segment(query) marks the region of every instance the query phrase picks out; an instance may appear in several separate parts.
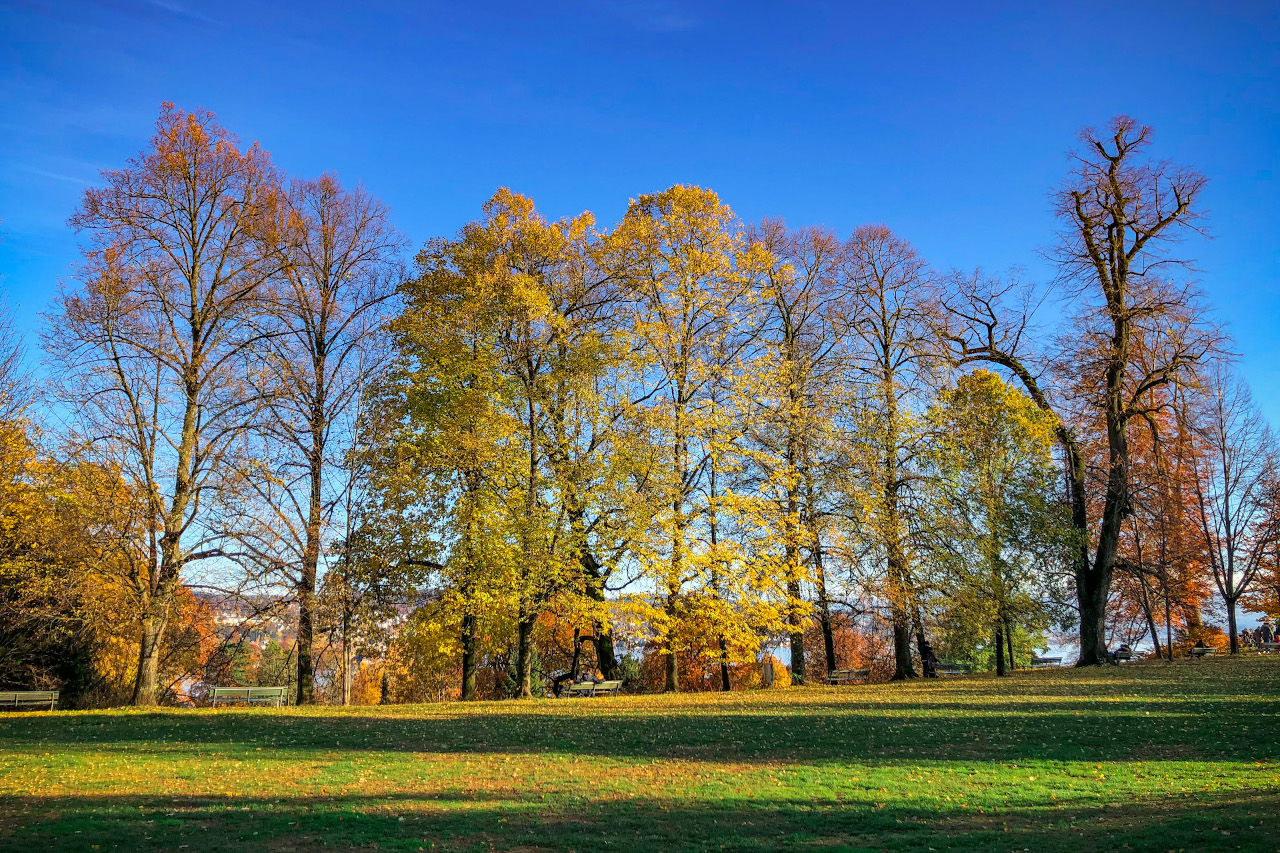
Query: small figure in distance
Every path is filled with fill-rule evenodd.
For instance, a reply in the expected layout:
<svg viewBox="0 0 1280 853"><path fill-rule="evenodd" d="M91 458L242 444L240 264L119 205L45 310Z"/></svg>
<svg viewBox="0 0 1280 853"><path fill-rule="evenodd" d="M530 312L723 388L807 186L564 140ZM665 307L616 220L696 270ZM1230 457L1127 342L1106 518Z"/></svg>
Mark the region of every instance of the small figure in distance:
<svg viewBox="0 0 1280 853"><path fill-rule="evenodd" d="M1268 621L1264 620L1259 628L1261 643L1269 643L1274 641L1274 637L1270 623Z"/></svg>
<svg viewBox="0 0 1280 853"><path fill-rule="evenodd" d="M937 678L937 668L938 660L931 644L927 639L921 639L921 653L923 674L925 678Z"/></svg>

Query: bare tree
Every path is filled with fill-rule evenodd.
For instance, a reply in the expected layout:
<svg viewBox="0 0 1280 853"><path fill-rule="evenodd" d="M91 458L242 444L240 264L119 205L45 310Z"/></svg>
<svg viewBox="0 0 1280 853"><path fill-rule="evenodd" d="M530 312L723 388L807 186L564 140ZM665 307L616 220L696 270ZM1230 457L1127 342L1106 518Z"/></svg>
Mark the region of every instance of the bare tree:
<svg viewBox="0 0 1280 853"><path fill-rule="evenodd" d="M314 180L294 181L283 196L270 248L279 270L264 292L262 326L266 357L260 374L265 405L259 426L264 450L259 462L260 474L247 478L261 499L253 504L263 517L247 545L259 564L269 567L271 578L286 580L297 609L297 704L314 702L313 650L317 579L336 515L351 487L351 468L346 463L356 435L355 421L362 392L385 358L384 338L379 332L399 280L399 256L405 241L390 225L387 207L360 187L348 191L330 174Z"/></svg>
<svg viewBox="0 0 1280 853"><path fill-rule="evenodd" d="M244 377L245 355L259 339L251 321L263 284L276 269L258 248L277 183L269 158L256 144L245 151L208 111L185 112L165 103L150 148L121 169L102 172L105 186L88 189L70 224L90 237L76 289L61 294L47 334L47 347L64 374L58 389L90 444L136 483L149 503L146 550L148 559L140 593L140 650L132 703L152 706L157 700L157 666L173 599L184 569L195 561L224 554L219 532L208 516L233 485L231 458L251 419L254 395Z"/></svg>
<svg viewBox="0 0 1280 853"><path fill-rule="evenodd" d="M1272 558L1280 535L1280 513L1276 509L1276 500L1280 495L1280 483L1275 435L1254 403L1249 389L1240 377L1220 367L1216 372L1198 427L1200 445L1193 484L1197 511L1197 528L1203 539L1216 586L1226 607L1232 654L1238 653L1237 607L1241 596L1247 593Z"/></svg>
<svg viewBox="0 0 1280 853"><path fill-rule="evenodd" d="M1083 149L1075 155L1076 167L1065 186L1054 195L1055 209L1065 225L1052 257L1058 262L1065 291L1080 306L1078 331L1065 339L1070 348L1058 376L1071 378L1073 389L1047 387L1044 372L1027 349L1032 303L1024 302L1008 313L1006 300L1017 288L974 281L962 286L950 305L953 328L947 332L957 363L984 361L1002 366L1020 380L1036 404L1055 416L1063 449L1074 526L1080 536L1073 562L1080 618L1081 666L1106 663L1106 609L1124 520L1131 512L1128 435L1131 420L1146 413L1151 391L1182 381L1222 342L1220 334L1203 322L1190 290L1175 291L1156 282L1165 268L1188 263L1170 256L1169 249L1179 235L1197 230L1197 200L1206 180L1199 173L1141 157L1151 139L1151 129L1123 116L1114 120L1106 137L1089 128L1082 132ZM1096 420L1082 413L1092 406L1107 453L1097 527L1091 536L1084 435ZM1135 359L1135 340L1145 335L1145 360Z"/></svg>

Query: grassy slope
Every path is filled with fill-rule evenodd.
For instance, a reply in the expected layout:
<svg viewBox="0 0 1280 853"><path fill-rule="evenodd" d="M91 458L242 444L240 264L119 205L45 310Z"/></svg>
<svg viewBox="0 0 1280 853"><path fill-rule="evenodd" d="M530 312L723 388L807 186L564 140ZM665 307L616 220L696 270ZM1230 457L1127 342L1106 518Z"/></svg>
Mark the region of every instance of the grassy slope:
<svg viewBox="0 0 1280 853"><path fill-rule="evenodd" d="M1280 657L1132 666L1117 670L1024 673L1006 681L980 676L926 683L732 694L367 708L15 714L0 716L0 850L294 850L359 848L389 850L935 850L1030 851L1280 849Z"/></svg>

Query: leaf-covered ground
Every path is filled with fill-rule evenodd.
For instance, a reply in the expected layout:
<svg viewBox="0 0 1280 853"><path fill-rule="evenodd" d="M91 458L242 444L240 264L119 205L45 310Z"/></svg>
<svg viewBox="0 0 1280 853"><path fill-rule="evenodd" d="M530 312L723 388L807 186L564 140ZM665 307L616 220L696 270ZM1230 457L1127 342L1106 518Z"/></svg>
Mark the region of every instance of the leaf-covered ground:
<svg viewBox="0 0 1280 853"><path fill-rule="evenodd" d="M1280 656L1018 674L1011 679L977 676L923 683L743 693L341 709L337 708L0 714L0 850L94 850L291 851L312 849L590 851L714 850L899 851L1280 850Z"/></svg>

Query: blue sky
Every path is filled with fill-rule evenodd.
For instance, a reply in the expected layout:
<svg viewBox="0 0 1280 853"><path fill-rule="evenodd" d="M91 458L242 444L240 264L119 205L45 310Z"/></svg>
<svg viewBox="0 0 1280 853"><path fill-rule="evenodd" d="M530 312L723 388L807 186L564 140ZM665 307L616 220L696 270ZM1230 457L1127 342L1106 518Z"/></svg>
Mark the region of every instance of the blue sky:
<svg viewBox="0 0 1280 853"><path fill-rule="evenodd" d="M456 231L500 184L530 195L552 217L592 209L605 224L617 220L629 198L683 181L713 187L744 219L778 215L795 224L825 224L845 233L857 224L882 221L910 240L938 268L1026 269L1033 279L1050 275L1035 251L1053 240L1047 193L1063 176L1077 129L1125 112L1156 128L1156 153L1205 172L1211 240L1191 243L1201 285L1237 340L1244 369L1272 420L1279 421L1280 211L1276 179L1280 166L1280 4L1266 3L678 3L661 0L489 3L139 0L0 2L0 271L21 325L30 331L76 259L76 237L64 225L85 186L144 147L161 101L209 108L246 141L259 140L281 166L302 176L333 170L347 183L362 182L393 207L396 224L415 242Z"/></svg>

